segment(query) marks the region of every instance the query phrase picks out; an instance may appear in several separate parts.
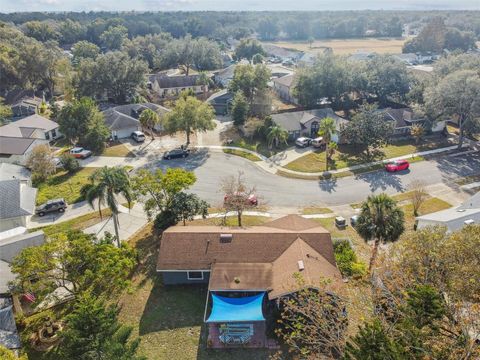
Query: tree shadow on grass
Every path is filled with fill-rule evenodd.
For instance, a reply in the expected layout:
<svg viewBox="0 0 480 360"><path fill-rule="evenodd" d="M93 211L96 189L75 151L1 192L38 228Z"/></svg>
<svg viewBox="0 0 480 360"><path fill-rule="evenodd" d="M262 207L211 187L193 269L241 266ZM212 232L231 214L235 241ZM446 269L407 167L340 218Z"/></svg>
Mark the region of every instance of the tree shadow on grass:
<svg viewBox="0 0 480 360"><path fill-rule="evenodd" d="M160 274L154 281L154 285L148 299L139 323L139 334L144 335L155 332L202 325L207 290L206 286L200 286L196 285L190 286L163 286Z"/></svg>

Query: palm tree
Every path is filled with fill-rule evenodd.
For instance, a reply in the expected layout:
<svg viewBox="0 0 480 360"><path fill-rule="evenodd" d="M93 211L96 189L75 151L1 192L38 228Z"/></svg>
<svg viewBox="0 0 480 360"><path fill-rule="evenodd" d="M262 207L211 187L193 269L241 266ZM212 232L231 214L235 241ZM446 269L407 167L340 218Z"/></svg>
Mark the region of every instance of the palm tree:
<svg viewBox="0 0 480 360"><path fill-rule="evenodd" d="M278 147L279 143L283 141L286 145L287 143L288 137L289 135L287 131L278 126L273 125L269 127L267 135L267 140L269 148L272 148L272 145L275 145L275 147Z"/></svg>
<svg viewBox="0 0 480 360"><path fill-rule="evenodd" d="M332 140L333 135L336 133L336 127L334 119L330 118L331 117L326 117L320 122L318 135L323 137L323 141L325 142L326 146L325 152L326 154L326 169L328 172L329 154L329 146Z"/></svg>
<svg viewBox="0 0 480 360"><path fill-rule="evenodd" d="M88 179L92 182L81 187L81 193L93 209L94 205L94 202L97 201L100 214L102 218L101 206L107 204L112 212L113 221L117 240L117 245L120 247L118 216L119 211L116 196L121 194L126 200L130 208L130 206L133 198L131 190L129 177L125 169L121 167L108 167L106 166L95 171Z"/></svg>
<svg viewBox="0 0 480 360"><path fill-rule="evenodd" d="M198 84L202 86L203 96L203 100L206 100L206 94L208 86L211 86L213 83L211 79L206 72L201 72L198 74L197 83Z"/></svg>
<svg viewBox="0 0 480 360"><path fill-rule="evenodd" d="M152 138L153 141L154 139L154 135L153 130L154 126L160 122L160 118L158 114L154 111L150 109L145 109L140 115L139 120L141 124L142 128L148 128L151 134Z"/></svg>
<svg viewBox="0 0 480 360"><path fill-rule="evenodd" d="M357 231L365 241L374 240L374 245L370 259L369 272L375 264L379 243L396 242L404 230L404 213L397 205L395 200L385 194L370 195L361 207L361 212L355 226Z"/></svg>

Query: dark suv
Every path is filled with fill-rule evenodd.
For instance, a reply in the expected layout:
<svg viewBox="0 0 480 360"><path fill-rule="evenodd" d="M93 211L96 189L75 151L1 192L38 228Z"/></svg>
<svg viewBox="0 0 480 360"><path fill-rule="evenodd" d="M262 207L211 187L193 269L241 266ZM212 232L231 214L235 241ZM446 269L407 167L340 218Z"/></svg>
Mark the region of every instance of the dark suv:
<svg viewBox="0 0 480 360"><path fill-rule="evenodd" d="M176 149L169 151L165 152L163 158L167 160L173 159L176 158L184 158L188 156L190 152L189 150L179 148L181 149Z"/></svg>
<svg viewBox="0 0 480 360"><path fill-rule="evenodd" d="M43 204L37 207L35 211L36 214L41 217L48 213L53 212L58 212L63 213L67 207L67 202L63 199L53 199L55 200L50 200Z"/></svg>

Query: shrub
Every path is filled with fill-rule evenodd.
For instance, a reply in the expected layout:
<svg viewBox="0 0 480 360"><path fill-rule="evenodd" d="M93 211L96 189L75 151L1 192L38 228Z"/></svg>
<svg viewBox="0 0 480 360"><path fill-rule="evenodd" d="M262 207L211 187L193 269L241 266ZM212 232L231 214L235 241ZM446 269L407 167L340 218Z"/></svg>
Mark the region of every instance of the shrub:
<svg viewBox="0 0 480 360"><path fill-rule="evenodd" d="M60 161L63 167L68 173L72 173L76 171L80 168L80 165L77 159L70 154L69 153L65 153L60 156Z"/></svg>
<svg viewBox="0 0 480 360"><path fill-rule="evenodd" d="M364 263L358 261L356 254L348 240L338 240L334 242L334 252L337 265L339 269L343 276L347 276L360 277L364 275L366 271L366 267Z"/></svg>
<svg viewBox="0 0 480 360"><path fill-rule="evenodd" d="M157 215L154 222L154 227L157 229L162 231L166 229L171 226L175 225L177 222L177 216L174 211L170 210L164 210Z"/></svg>

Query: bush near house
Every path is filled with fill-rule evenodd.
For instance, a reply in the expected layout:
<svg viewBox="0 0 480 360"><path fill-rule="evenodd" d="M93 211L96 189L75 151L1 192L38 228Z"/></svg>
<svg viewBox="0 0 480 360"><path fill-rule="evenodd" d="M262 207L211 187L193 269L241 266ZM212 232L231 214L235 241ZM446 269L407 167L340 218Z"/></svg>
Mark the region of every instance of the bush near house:
<svg viewBox="0 0 480 360"><path fill-rule="evenodd" d="M338 267L343 276L356 277L362 277L366 272L366 265L358 260L356 254L349 241L345 239L335 240L333 246L334 244L334 249L335 259Z"/></svg>

